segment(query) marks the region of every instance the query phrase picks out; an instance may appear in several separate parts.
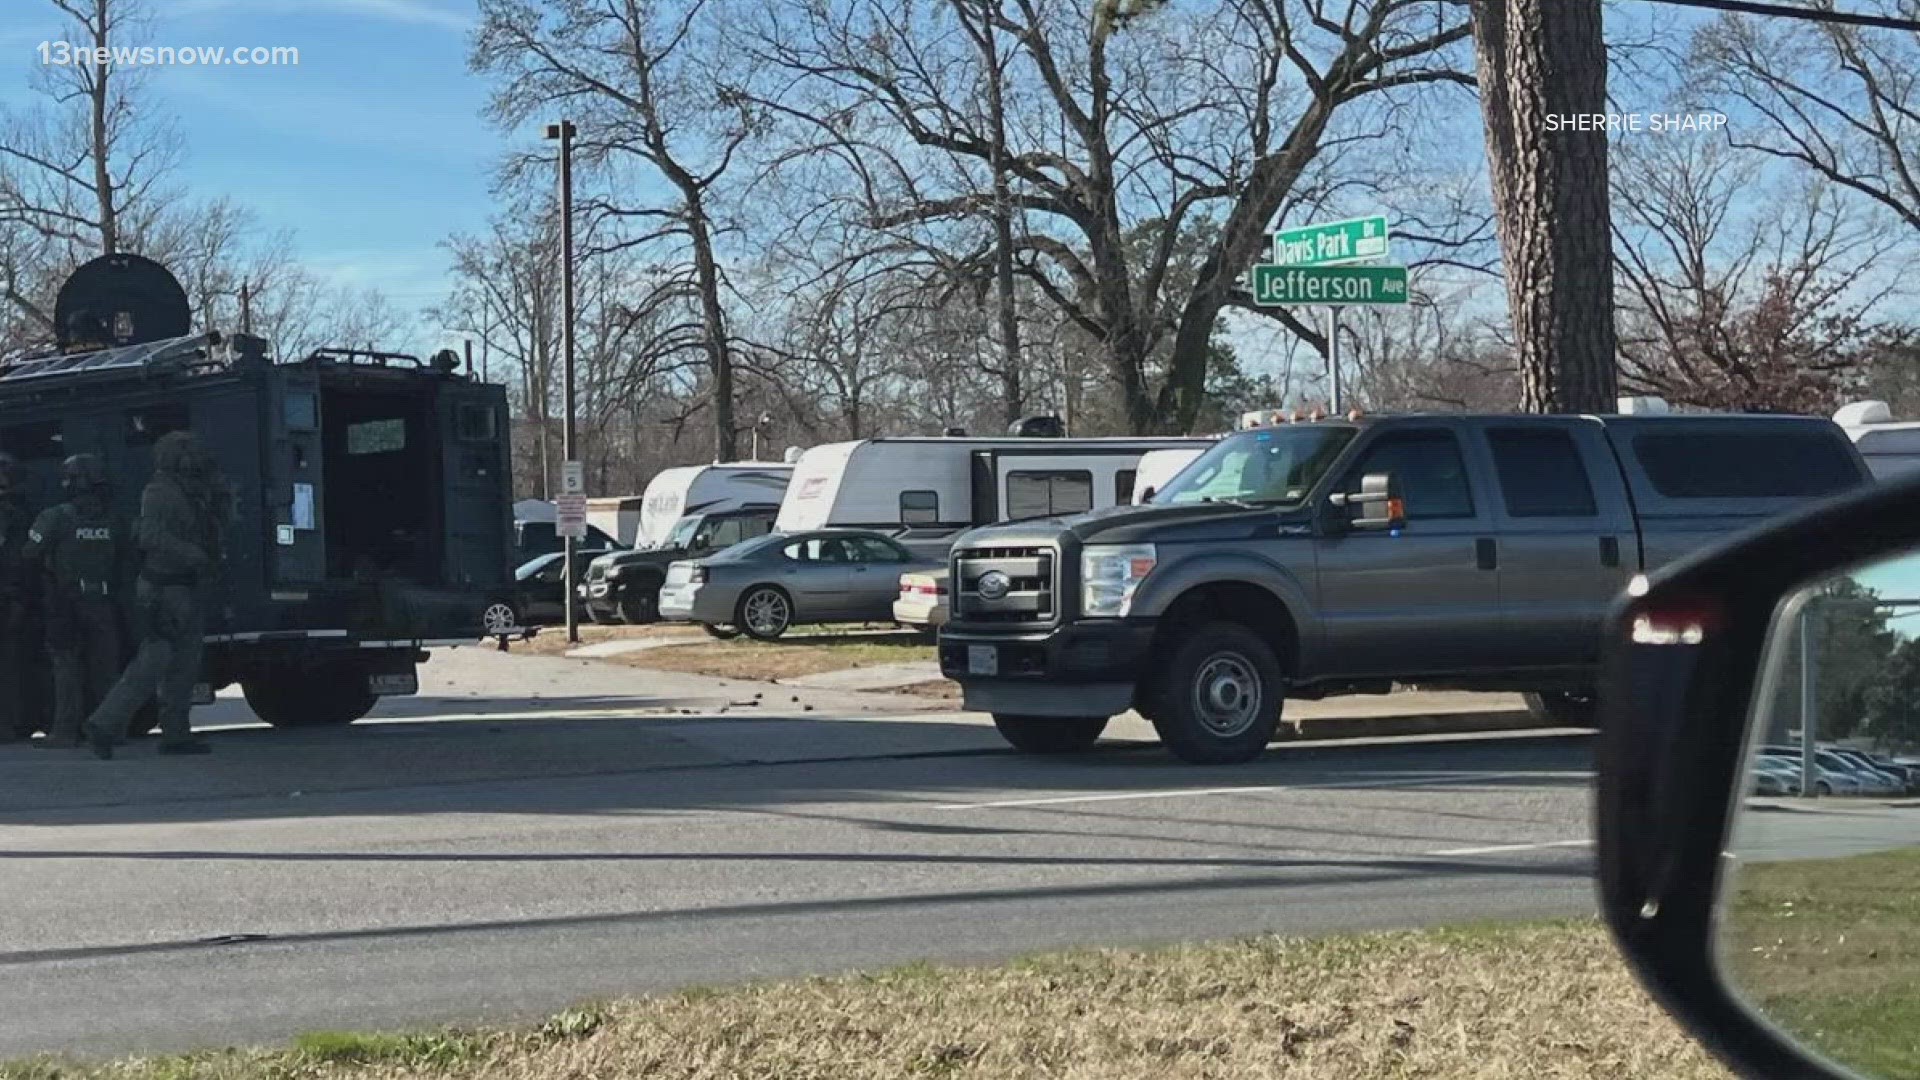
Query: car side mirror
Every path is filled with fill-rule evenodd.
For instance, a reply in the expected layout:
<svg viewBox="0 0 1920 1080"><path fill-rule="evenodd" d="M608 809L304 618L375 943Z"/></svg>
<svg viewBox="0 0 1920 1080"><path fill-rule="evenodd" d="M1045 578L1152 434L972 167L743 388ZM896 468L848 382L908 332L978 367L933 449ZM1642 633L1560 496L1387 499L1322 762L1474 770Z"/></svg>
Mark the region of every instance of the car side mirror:
<svg viewBox="0 0 1920 1080"><path fill-rule="evenodd" d="M1157 492L1156 488L1149 486L1141 492L1137 501L1143 504L1150 503Z"/></svg>
<svg viewBox="0 0 1920 1080"><path fill-rule="evenodd" d="M1356 492L1335 492L1329 499L1332 505L1349 511L1345 523L1355 530L1382 531L1397 530L1405 525L1404 505L1396 490L1391 474L1377 473L1363 476L1360 490Z"/></svg>
<svg viewBox="0 0 1920 1080"><path fill-rule="evenodd" d="M1920 629L1907 616L1920 611L1920 476L1847 494L1634 580L1604 625L1598 688L1597 864L1603 912L1636 974L1677 1018L1740 1074L1765 1077L1913 1075L1912 1019L1920 1002L1920 831L1909 795L1920 788Z"/></svg>

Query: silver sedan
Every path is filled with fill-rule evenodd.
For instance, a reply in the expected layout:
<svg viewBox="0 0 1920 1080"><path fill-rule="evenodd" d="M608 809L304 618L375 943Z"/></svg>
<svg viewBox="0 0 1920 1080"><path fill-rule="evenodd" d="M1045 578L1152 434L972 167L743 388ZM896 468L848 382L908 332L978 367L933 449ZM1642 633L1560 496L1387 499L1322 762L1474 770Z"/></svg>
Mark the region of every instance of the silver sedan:
<svg viewBox="0 0 1920 1080"><path fill-rule="evenodd" d="M880 533L854 530L827 530L813 532L771 535L743 543L706 559L671 563L660 593L659 615L665 620L698 622L719 637L741 632L759 640L774 640L798 623L891 621L901 573L939 568L942 564L917 555Z"/></svg>

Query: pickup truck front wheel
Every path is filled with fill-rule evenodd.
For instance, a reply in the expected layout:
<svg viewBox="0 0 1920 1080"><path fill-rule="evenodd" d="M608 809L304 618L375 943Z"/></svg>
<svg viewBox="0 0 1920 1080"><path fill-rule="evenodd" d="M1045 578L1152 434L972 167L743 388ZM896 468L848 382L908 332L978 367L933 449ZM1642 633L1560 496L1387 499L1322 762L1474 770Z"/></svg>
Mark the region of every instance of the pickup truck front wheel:
<svg viewBox="0 0 1920 1080"><path fill-rule="evenodd" d="M1259 756L1275 734L1284 700L1284 673L1268 644L1252 630L1235 624L1212 624L1185 635L1160 675L1158 698L1149 716L1162 741L1176 757L1191 764L1238 764Z"/></svg>
<svg viewBox="0 0 1920 1080"><path fill-rule="evenodd" d="M1057 754L1077 752L1092 747L1109 722L1109 717L1053 717L995 713L993 718L996 729L1009 744L1023 752L1039 754Z"/></svg>

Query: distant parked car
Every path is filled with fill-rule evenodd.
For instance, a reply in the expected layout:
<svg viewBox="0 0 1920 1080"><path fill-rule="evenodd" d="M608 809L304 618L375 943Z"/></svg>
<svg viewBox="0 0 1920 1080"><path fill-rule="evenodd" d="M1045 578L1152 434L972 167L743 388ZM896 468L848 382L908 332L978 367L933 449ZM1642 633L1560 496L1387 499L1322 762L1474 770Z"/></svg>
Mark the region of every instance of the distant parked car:
<svg viewBox="0 0 1920 1080"><path fill-rule="evenodd" d="M1836 769L1820 761L1817 756L1814 766L1814 794L1822 796L1856 796L1866 793L1865 787L1859 778L1850 772ZM1768 747L1762 751L1760 764L1764 767L1771 765L1791 775L1794 790L1797 794L1801 765L1798 752Z"/></svg>
<svg viewBox="0 0 1920 1080"><path fill-rule="evenodd" d="M947 591L949 572L945 567L928 571L915 571L901 574L899 580L899 593L893 604L893 618L898 623L932 637L947 620L949 611Z"/></svg>
<svg viewBox="0 0 1920 1080"><path fill-rule="evenodd" d="M550 552L527 561L516 570L512 602L518 626L550 625L565 622L565 611L562 605L565 595L565 560L563 552ZM576 580L583 577L587 567L593 560L609 552L604 546L575 551ZM576 603L576 614L581 615L582 607ZM490 626L489 633L496 632Z"/></svg>
<svg viewBox="0 0 1920 1080"><path fill-rule="evenodd" d="M1897 794L1911 793L1916 787L1916 777L1912 769L1862 750L1832 746L1831 752L1861 768L1885 777L1890 785L1897 785Z"/></svg>
<svg viewBox="0 0 1920 1080"><path fill-rule="evenodd" d="M1750 776L1753 794L1765 796L1788 796L1798 793L1798 769L1790 769L1781 759L1762 756L1756 763Z"/></svg>
<svg viewBox="0 0 1920 1080"><path fill-rule="evenodd" d="M897 542L881 534L862 530L824 530L769 536L744 542L709 558L672 563L660 593L660 615L665 620L698 622L720 637L742 632L758 640L776 640L795 624L890 620L901 572L937 569L941 564L916 556Z"/></svg>

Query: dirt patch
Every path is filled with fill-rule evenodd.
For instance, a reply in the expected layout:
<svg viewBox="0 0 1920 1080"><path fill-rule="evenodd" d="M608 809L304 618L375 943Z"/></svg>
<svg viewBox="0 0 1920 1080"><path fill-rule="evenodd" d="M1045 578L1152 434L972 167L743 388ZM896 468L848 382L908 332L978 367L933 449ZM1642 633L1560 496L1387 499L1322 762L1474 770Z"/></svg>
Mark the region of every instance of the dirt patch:
<svg viewBox="0 0 1920 1080"><path fill-rule="evenodd" d="M945 701L959 702L963 698L962 689L958 683L945 679L939 679L898 688L893 692Z"/></svg>
<svg viewBox="0 0 1920 1080"><path fill-rule="evenodd" d="M1584 923L1349 936L1314 940L1271 938L1152 951L1086 951L976 968L929 967L679 994L573 1010L532 1029L401 1034L326 1033L304 1036L288 1051L219 1053L68 1068L42 1064L0 1066L6 1079L137 1080L275 1078L279 1080L415 1080L626 1076L665 1080L729 1077L854 1079L923 1076L999 1080L1037 1076L1082 1080L1287 1077L1344 1080L1397 1076L1481 1078L1722 1078L1727 1076L1641 992L1598 927Z"/></svg>
<svg viewBox="0 0 1920 1080"><path fill-rule="evenodd" d="M675 624L660 624L645 626L604 626L582 623L579 627L580 643L569 643L563 626L542 627L532 640L512 642L510 651L521 654L551 656L562 655L576 648L612 641L634 640L683 639L693 643L711 640L696 628Z"/></svg>
<svg viewBox="0 0 1920 1080"><path fill-rule="evenodd" d="M851 632L842 634L820 634L768 644L743 638L718 642L702 635L691 639L692 643L614 656L606 659L633 667L747 680L775 681L839 670L932 660L936 655L933 647L908 634Z"/></svg>

